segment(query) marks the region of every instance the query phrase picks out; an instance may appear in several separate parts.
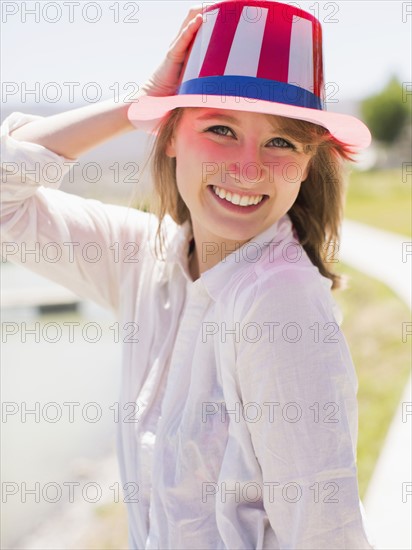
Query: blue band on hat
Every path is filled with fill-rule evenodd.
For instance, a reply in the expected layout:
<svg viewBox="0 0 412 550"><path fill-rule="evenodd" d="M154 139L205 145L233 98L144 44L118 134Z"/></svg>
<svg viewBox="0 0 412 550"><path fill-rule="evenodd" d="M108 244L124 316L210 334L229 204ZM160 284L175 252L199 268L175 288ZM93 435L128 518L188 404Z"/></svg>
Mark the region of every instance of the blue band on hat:
<svg viewBox="0 0 412 550"><path fill-rule="evenodd" d="M181 84L176 95L185 95L189 94L206 96L210 95L217 96L221 96L240 97L257 100L262 100L302 107L323 110L322 100L311 92L301 87L291 84L261 78L244 76L229 75L223 76L203 77L189 80Z"/></svg>

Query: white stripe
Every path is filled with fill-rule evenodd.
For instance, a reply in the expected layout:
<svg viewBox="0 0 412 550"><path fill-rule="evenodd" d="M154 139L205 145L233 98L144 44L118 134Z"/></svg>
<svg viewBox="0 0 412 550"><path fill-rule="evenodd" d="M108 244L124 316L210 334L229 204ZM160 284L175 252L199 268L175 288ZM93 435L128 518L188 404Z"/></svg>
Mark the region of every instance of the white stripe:
<svg viewBox="0 0 412 550"><path fill-rule="evenodd" d="M291 39L289 63L288 78L288 82L310 91L313 93L314 89L313 62L313 50L312 27L312 22L303 18L293 18L291 33Z"/></svg>
<svg viewBox="0 0 412 550"><path fill-rule="evenodd" d="M235 34L224 73L226 75L256 76L258 68L265 27L268 11L266 8L245 6L243 9ZM253 36L253 40L249 39Z"/></svg>
<svg viewBox="0 0 412 550"><path fill-rule="evenodd" d="M211 37L216 21L219 9L218 9L208 12L203 15L204 20L196 36L188 63L185 70L182 80L184 82L198 77L210 42Z"/></svg>

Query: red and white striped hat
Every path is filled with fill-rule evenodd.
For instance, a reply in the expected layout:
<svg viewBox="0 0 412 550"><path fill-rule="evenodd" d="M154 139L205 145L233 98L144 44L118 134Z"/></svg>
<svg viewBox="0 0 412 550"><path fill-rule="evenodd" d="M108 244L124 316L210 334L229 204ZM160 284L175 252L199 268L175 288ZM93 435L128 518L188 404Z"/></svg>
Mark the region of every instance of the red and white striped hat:
<svg viewBox="0 0 412 550"><path fill-rule="evenodd" d="M363 122L352 116L326 111L324 100L322 33L320 22L310 14L294 6L268 0L228 0L207 6L203 11L203 22L194 39L183 68L180 86L174 96L144 96L132 103L128 111L129 120L138 128L153 129L159 119L173 109L179 107L209 107L272 114L308 121L326 127L337 140L359 149L367 147L371 140L370 132Z"/></svg>

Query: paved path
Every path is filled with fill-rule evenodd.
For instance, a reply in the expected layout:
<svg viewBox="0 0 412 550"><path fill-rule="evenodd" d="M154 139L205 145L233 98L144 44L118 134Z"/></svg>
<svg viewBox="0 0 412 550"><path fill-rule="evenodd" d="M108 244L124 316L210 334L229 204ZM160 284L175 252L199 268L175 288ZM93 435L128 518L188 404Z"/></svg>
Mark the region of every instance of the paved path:
<svg viewBox="0 0 412 550"><path fill-rule="evenodd" d="M344 262L385 283L411 308L412 296L411 272L412 260L412 238L379 230L354 221L345 220L342 229L342 235L339 252L339 256Z"/></svg>
<svg viewBox="0 0 412 550"><path fill-rule="evenodd" d="M369 528L376 541L376 548L380 550L410 550L412 546L411 526L412 508L412 475L411 471L412 457L412 437L411 433L412 413L411 379L410 377L391 425L383 449L380 455L365 497L364 502ZM343 224L339 256L342 261L364 273L384 282L411 307L411 285L412 246L411 239L372 228L356 222L346 220ZM412 334L406 340L405 345L411 345ZM412 332L412 323L408 331Z"/></svg>

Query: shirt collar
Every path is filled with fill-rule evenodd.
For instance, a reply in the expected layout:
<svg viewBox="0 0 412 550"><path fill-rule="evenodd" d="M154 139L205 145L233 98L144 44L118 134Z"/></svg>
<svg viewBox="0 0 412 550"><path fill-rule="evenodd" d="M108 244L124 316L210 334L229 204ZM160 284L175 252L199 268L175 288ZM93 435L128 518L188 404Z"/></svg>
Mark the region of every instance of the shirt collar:
<svg viewBox="0 0 412 550"><path fill-rule="evenodd" d="M186 220L183 224L168 228L166 239L167 247L165 268L169 264L175 264L179 266L188 283L192 285L203 286L211 298L216 301L235 275L258 264L257 258L261 256L266 248L274 242L278 243L287 239L295 241L296 237L291 220L287 213L284 216L242 246L237 250L232 252L216 265L203 273L197 281L193 282L189 272L188 257L190 245L193 234L190 221ZM164 278L168 277L165 269Z"/></svg>
<svg viewBox="0 0 412 550"><path fill-rule="evenodd" d="M201 278L207 291L212 299L217 301L221 293L225 292L225 288L230 285L233 277L243 271L257 268L259 262L259 258L262 257L266 249L274 242L279 243L285 239L294 240L293 230L293 226L289 217L286 213L284 216L242 246L237 250L229 254L221 261L213 267L201 274Z"/></svg>

